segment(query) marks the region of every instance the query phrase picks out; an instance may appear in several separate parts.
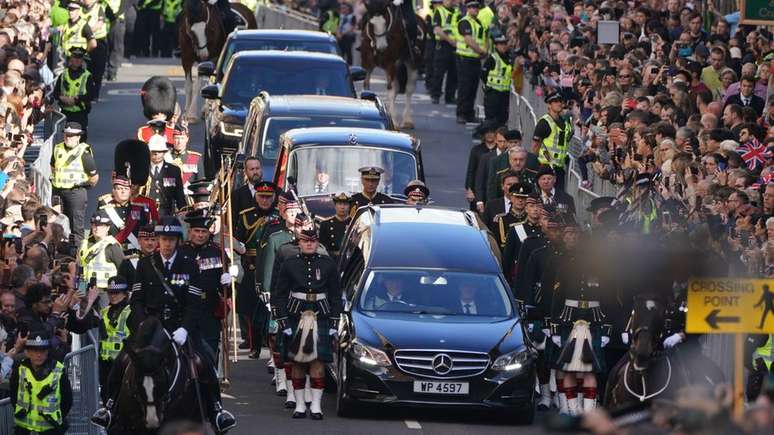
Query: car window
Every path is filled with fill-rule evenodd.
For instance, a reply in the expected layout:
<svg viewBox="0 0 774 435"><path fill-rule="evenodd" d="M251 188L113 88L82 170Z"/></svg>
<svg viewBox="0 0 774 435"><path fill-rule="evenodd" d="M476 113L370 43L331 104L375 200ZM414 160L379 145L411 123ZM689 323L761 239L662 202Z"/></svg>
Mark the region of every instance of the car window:
<svg viewBox="0 0 774 435"><path fill-rule="evenodd" d="M292 150L286 177L295 177L297 192L300 196L305 196L323 193L348 192L356 192L362 190L361 179L358 169L367 166L377 166L384 169L378 189L381 193L402 195L404 187L412 180L417 179L416 161L413 155L406 152L361 146L340 146L312 146Z"/></svg>
<svg viewBox="0 0 774 435"><path fill-rule="evenodd" d="M440 272L413 270L376 270L370 272L365 284L358 297L358 308L365 311L466 316L482 316L511 317L512 309L508 293L497 274L478 274L459 272Z"/></svg>
<svg viewBox="0 0 774 435"><path fill-rule="evenodd" d="M302 128L332 126L357 127L379 129L385 129L385 124L381 121L350 118L330 117L272 117L267 120L262 148L262 152L261 156L265 159L275 160L277 158L280 136L287 131L296 128Z"/></svg>
<svg viewBox="0 0 774 435"><path fill-rule="evenodd" d="M224 74L230 60L234 53L247 50L259 50L302 51L338 54L338 46L327 41L309 41L265 40L238 39L232 41L226 46L220 68L219 75Z"/></svg>
<svg viewBox="0 0 774 435"><path fill-rule="evenodd" d="M273 95L296 95L305 94L353 97L353 90L349 78L347 65L343 63L305 61L299 60L267 61L263 60L256 62L249 59L238 59L228 71L221 97L222 102L227 105L232 104L248 105L252 99L262 91L266 91Z"/></svg>

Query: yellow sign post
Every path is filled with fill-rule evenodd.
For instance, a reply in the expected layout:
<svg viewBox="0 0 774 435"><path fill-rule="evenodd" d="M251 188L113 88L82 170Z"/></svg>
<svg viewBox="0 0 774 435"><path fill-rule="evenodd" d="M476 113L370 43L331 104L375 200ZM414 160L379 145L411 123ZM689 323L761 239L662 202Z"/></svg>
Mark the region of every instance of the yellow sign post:
<svg viewBox="0 0 774 435"><path fill-rule="evenodd" d="M743 416L744 394L743 382L744 334L767 334L774 333L774 280L737 279L725 278L692 279L688 288L686 333L735 333L734 362L734 414L740 421Z"/></svg>

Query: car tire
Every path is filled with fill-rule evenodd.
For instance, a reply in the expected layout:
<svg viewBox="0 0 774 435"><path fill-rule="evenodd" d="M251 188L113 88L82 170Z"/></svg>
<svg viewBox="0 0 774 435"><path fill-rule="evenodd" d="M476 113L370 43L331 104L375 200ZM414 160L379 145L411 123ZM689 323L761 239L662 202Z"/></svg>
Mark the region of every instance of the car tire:
<svg viewBox="0 0 774 435"><path fill-rule="evenodd" d="M349 362L345 359L339 359L339 364L337 376L336 401L336 412L338 417L347 418L355 416L358 410L358 405L354 400L344 397L345 391L348 390L346 374L346 366Z"/></svg>

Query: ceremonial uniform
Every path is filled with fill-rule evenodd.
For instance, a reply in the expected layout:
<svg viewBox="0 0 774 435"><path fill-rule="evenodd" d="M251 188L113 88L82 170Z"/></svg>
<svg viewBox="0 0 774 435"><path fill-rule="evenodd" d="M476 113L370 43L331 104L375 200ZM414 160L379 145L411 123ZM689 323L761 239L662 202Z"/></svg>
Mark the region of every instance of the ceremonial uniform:
<svg viewBox="0 0 774 435"><path fill-rule="evenodd" d="M139 233L140 228L149 224L159 221L159 214L157 210L155 201L145 196L136 196L130 200L128 213L125 218L125 225L115 238L120 243L129 243L134 245Z"/></svg>
<svg viewBox="0 0 774 435"><path fill-rule="evenodd" d="M530 237L542 237L542 232L539 224L533 224L526 220L511 226L507 233L506 240L502 255L502 269L509 283L513 288L518 266L517 260L523 243Z"/></svg>
<svg viewBox="0 0 774 435"><path fill-rule="evenodd" d="M159 120L150 121L137 129L137 139L143 142L148 143L151 137L159 132L162 132L167 144L172 144L174 141L175 129L164 122ZM163 124L163 129L154 124Z"/></svg>
<svg viewBox="0 0 774 435"><path fill-rule="evenodd" d="M166 161L178 167L181 171L181 177L184 187L187 188L191 182L203 177L204 173L203 159L201 153L187 149L179 153L171 149L165 157L165 162Z"/></svg>
<svg viewBox="0 0 774 435"><path fill-rule="evenodd" d="M160 165L151 167L151 174L145 186L141 187L141 194L145 195L154 201L160 215L163 216L173 215L181 208L185 207L187 204L184 192L181 171L177 166L163 161Z"/></svg>
<svg viewBox="0 0 774 435"><path fill-rule="evenodd" d="M372 205L391 204L395 202L391 197L380 192L376 192L371 199L362 192L360 192L352 195L351 199L353 204L352 207L352 215L360 207L368 205Z"/></svg>
<svg viewBox="0 0 774 435"><path fill-rule="evenodd" d="M509 231L515 226L525 221L527 217L526 212L516 213L512 209L505 213L497 214L494 219L494 224L497 231L496 234L501 252L505 248Z"/></svg>
<svg viewBox="0 0 774 435"><path fill-rule="evenodd" d="M348 217L343 220L340 219L336 216L332 216L322 220L319 225L320 241L321 245L323 245L334 259L338 258L339 253L344 236L351 219Z"/></svg>

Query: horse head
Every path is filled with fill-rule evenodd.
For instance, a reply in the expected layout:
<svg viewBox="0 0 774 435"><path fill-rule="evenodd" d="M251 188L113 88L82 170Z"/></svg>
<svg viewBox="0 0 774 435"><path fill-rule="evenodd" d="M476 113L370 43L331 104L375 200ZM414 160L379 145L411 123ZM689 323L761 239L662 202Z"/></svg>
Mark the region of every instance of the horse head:
<svg viewBox="0 0 774 435"><path fill-rule="evenodd" d="M630 325L630 329L632 333L629 355L635 369L639 371L647 369L650 360L655 352L662 333L664 320L665 306L664 301L656 297L646 296L636 296L634 299L634 307Z"/></svg>
<svg viewBox="0 0 774 435"><path fill-rule="evenodd" d="M167 371L176 356L171 340L160 321L154 317L150 317L141 323L136 332L131 335L126 346L126 350L131 362L130 380L133 386L132 396L144 411L145 425L148 429L157 429L164 420L164 410L167 394L174 381Z"/></svg>
<svg viewBox="0 0 774 435"><path fill-rule="evenodd" d="M390 31L396 21L396 14L400 12L394 12L390 4L387 0L366 0L366 7L368 18L368 29L366 29L369 33L370 38L377 52L383 51L387 49L389 44L388 37Z"/></svg>
<svg viewBox="0 0 774 435"><path fill-rule="evenodd" d="M209 7L205 6L202 0L185 0L184 5L184 9L186 17L186 24L188 27L188 33L193 43L196 56L199 60L205 60L209 58L207 28L211 20Z"/></svg>

